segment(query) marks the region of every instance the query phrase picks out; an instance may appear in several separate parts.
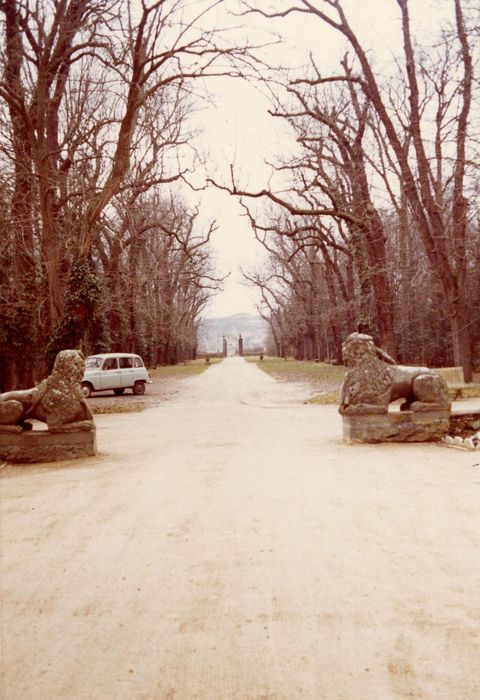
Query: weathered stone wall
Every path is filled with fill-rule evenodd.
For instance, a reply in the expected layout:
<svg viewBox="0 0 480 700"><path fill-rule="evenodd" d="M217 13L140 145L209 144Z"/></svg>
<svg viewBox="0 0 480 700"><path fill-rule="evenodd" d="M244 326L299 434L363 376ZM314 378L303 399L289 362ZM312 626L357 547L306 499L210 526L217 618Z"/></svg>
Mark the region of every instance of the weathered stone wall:
<svg viewBox="0 0 480 700"><path fill-rule="evenodd" d="M450 417L449 434L455 436L465 436L474 434L480 430L480 410L476 411L465 412L461 410L453 410Z"/></svg>

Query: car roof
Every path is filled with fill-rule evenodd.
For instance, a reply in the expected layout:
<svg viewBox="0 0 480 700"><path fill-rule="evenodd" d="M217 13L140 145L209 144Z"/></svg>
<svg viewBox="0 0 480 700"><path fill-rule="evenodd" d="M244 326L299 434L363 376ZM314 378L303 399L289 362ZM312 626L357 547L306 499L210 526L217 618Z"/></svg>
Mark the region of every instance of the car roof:
<svg viewBox="0 0 480 700"><path fill-rule="evenodd" d="M137 354L133 353L125 353L121 352L115 353L116 352L113 352L109 353L99 353L92 355L89 356L85 359L95 358L124 357L141 357Z"/></svg>

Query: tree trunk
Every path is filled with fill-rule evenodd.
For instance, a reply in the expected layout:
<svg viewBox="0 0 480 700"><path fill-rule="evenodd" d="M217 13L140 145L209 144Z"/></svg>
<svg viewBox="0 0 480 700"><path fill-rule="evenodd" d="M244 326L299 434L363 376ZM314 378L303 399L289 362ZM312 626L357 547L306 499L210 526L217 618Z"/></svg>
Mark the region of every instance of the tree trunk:
<svg viewBox="0 0 480 700"><path fill-rule="evenodd" d="M463 304L459 303L455 314L450 319L450 323L452 334L452 340L454 360L454 366L463 366L464 374L464 378L466 382L472 382L473 378L473 352L469 318L465 312Z"/></svg>

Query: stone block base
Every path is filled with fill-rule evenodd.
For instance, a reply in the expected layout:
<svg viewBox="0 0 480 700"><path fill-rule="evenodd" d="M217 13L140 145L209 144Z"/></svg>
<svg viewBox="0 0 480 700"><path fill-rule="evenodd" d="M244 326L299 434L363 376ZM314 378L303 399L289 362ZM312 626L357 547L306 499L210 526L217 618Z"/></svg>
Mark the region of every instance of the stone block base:
<svg viewBox="0 0 480 700"><path fill-rule="evenodd" d="M96 430L64 433L51 433L47 431L33 430L20 433L0 433L0 460L15 463L31 463L48 462L87 457L96 455Z"/></svg>
<svg viewBox="0 0 480 700"><path fill-rule="evenodd" d="M409 442L440 441L449 431L449 411L422 412L405 411L380 414L343 416L343 438L346 443Z"/></svg>

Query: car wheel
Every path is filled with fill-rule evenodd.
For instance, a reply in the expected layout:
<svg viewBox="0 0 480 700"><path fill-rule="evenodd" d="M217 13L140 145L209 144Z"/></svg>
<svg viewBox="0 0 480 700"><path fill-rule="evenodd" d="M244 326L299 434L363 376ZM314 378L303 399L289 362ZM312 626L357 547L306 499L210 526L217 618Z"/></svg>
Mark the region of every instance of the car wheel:
<svg viewBox="0 0 480 700"><path fill-rule="evenodd" d="M118 389L114 389L113 391L115 395L119 396L123 394L125 390L124 388L116 388Z"/></svg>
<svg viewBox="0 0 480 700"><path fill-rule="evenodd" d="M93 390L92 385L89 383L85 382L81 384L81 388L84 396L86 398L90 397L91 394Z"/></svg>
<svg viewBox="0 0 480 700"><path fill-rule="evenodd" d="M134 386L133 387L133 393L137 395L143 395L145 392L145 386L144 382L135 382Z"/></svg>

